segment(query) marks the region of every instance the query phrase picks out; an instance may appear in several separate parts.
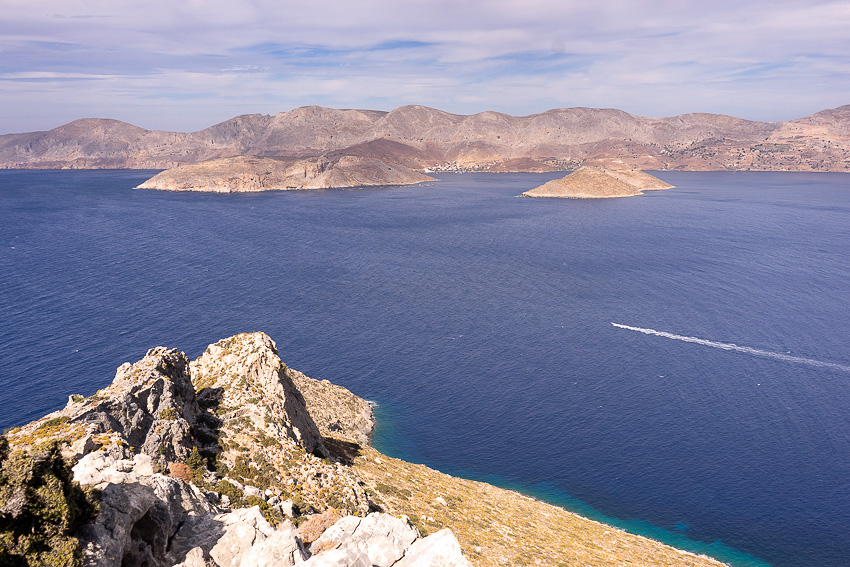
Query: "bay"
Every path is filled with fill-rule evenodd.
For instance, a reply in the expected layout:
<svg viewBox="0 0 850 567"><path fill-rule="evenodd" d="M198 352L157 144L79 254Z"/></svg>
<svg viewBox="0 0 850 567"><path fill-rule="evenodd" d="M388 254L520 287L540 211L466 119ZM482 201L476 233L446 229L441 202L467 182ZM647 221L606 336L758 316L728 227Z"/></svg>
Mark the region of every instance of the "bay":
<svg viewBox="0 0 850 567"><path fill-rule="evenodd" d="M239 332L263 330L276 341L284 362L310 376L335 381L378 403L377 447L385 452L464 476L493 481L674 544L710 554L737 565L841 566L850 553L850 350L850 176L843 174L662 172L657 175L677 188L633 198L590 201L515 198L520 193L560 174L442 174L438 183L411 187L224 195L132 190L153 171L0 171L0 427L15 426L61 407L71 393L90 394L109 383L118 365L141 358L149 347L165 344L197 357L209 343Z"/></svg>

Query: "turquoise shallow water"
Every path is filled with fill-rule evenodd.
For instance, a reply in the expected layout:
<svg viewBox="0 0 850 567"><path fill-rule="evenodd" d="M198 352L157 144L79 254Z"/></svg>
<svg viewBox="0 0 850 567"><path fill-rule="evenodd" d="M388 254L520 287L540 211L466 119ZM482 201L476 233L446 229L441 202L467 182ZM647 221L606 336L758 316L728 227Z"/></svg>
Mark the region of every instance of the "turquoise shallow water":
<svg viewBox="0 0 850 567"><path fill-rule="evenodd" d="M514 196L553 175L448 175L428 186L355 191L284 192L253 195L179 194L132 190L149 172L2 172L0 185L0 427L22 423L63 405L69 393L90 393L108 383L121 362L138 359L153 345L177 346L194 358L211 342L241 331L264 330L275 339L285 362L311 376L335 381L378 403L383 417L378 446L393 453L443 470L507 485L673 543L684 540L742 566L760 560L776 566L842 566L850 550L850 423L847 419L850 321L850 182L841 174L660 173L678 188L630 199L593 201L519 199Z"/></svg>

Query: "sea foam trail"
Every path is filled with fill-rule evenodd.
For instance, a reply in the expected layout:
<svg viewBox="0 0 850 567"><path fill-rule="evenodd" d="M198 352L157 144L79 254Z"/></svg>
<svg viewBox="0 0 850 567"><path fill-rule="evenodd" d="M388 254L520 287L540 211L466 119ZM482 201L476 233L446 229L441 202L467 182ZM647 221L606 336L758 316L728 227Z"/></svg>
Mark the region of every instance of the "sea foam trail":
<svg viewBox="0 0 850 567"><path fill-rule="evenodd" d="M789 362L805 364L818 367L840 370L846 372L850 372L850 366L801 357L794 356L737 345L733 343L724 343L693 337L681 335L645 328L635 327L611 322L614 327L662 337L701 345L724 350L732 351Z"/></svg>

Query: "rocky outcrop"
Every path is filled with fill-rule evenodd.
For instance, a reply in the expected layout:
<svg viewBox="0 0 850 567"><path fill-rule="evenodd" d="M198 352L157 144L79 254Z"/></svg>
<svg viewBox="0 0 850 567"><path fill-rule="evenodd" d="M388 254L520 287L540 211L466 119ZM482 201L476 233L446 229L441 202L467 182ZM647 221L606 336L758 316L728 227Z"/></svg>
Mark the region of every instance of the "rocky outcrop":
<svg viewBox="0 0 850 567"><path fill-rule="evenodd" d="M371 404L345 388L325 380L318 380L311 378L296 370L287 367L286 373L304 396L308 411L323 435L338 439L363 445L369 444L374 424L373 408Z"/></svg>
<svg viewBox="0 0 850 567"><path fill-rule="evenodd" d="M292 379L297 373L286 366L279 358L274 342L264 333L245 333L211 344L201 357L191 363L191 374L201 405L208 409L210 419L215 419L220 449L216 457L219 469L226 472L228 482L271 490L283 501L290 499L300 502L305 512L311 509L321 511L331 507L351 513L365 514L370 506L368 497L354 475L343 465L323 460L329 456L320 432L308 411L304 398Z"/></svg>
<svg viewBox="0 0 850 567"><path fill-rule="evenodd" d="M97 518L77 528L76 539L64 533L62 557L73 558L75 541L79 541L85 565L95 567L274 567L303 564L390 565L403 557L420 535L410 523L385 513L367 514L372 507L362 481L352 467L331 460L321 437L357 452L358 441L368 437L372 423L370 405L339 386L311 379L283 364L273 341L263 333L244 333L212 344L191 364L182 352L161 347L150 350L137 364L123 363L110 386L89 397L72 396L64 409L14 431L9 438L18 455L35 446L64 445L66 457L77 460L72 479L90 493L99 495ZM3 486L0 519L22 508L25 490ZM310 406L319 411L322 433L312 419L296 381L310 393ZM0 534L0 560L4 557L5 535ZM319 540L324 542L310 551L304 546ZM4 458L8 452L5 438L1 439ZM26 556L25 544L14 548Z"/></svg>
<svg viewBox="0 0 850 567"><path fill-rule="evenodd" d="M599 198L626 197L640 195L645 191L668 189L674 187L653 176L642 171L625 169L616 170L585 166L562 178L550 181L529 191L524 192L521 196L528 197L550 197L590 199Z"/></svg>
<svg viewBox="0 0 850 567"><path fill-rule="evenodd" d="M100 450L84 456L74 468L74 479L83 486L91 486L101 491L100 512L95 522L84 526L79 533L84 546L86 564L99 567L157 567L174 564L165 557L177 532L190 515L207 514L218 511L217 507L194 485L153 472L151 457L138 453L133 459L117 459Z"/></svg>
<svg viewBox="0 0 850 567"><path fill-rule="evenodd" d="M386 514L371 514L364 518L349 516L338 521L310 546L311 553L317 556L330 550L339 550L351 554L364 553L369 559L369 565L380 567L389 567L401 559L407 550L418 538L418 531L409 523L405 517L399 518Z"/></svg>
<svg viewBox="0 0 850 567"><path fill-rule="evenodd" d="M200 357L191 363L191 380L203 399L209 403L214 403L219 416L225 416L228 421L238 419L243 425L242 430L250 431L246 439L235 439L241 446L248 446L253 443L258 435L266 435L279 442L286 440L294 441L304 451L326 455L318 429L307 410L304 399L286 372L286 366L279 358L275 343L264 332L238 335L210 345ZM242 431L233 428L232 435L241 435Z"/></svg>
<svg viewBox="0 0 850 567"><path fill-rule="evenodd" d="M137 188L179 191L198 191L223 193L375 186L404 185L433 181L433 178L400 165L369 156L336 155L304 159L289 159L254 157L247 156L227 158L176 167L160 173L141 184Z"/></svg>
<svg viewBox="0 0 850 567"><path fill-rule="evenodd" d="M101 492L100 512L96 520L80 529L86 565L93 567L165 567L173 565L184 567L283 567L295 565L357 565L387 567L398 564L428 566L465 567L469 564L463 556L457 540L448 529L421 540L418 532L407 520L384 513L374 513L362 518L325 513L311 517L307 522L321 528L309 549L304 547L304 533L287 519L275 526L268 522L257 506L225 512L214 501L217 495L200 490L195 484L153 473L150 456L140 454L131 459L118 460L98 450L82 458L74 468L74 479L84 486L92 486ZM335 523L325 524L327 518L337 519Z"/></svg>
<svg viewBox="0 0 850 567"><path fill-rule="evenodd" d="M189 361L183 353L173 349L158 347L148 351L143 359L134 364L126 363L119 367L111 385L88 397L71 395L65 408L21 428L8 437L13 444L29 444L57 440L69 443L66 454L79 456L97 448L103 448L117 458L140 453L148 455L160 464L185 459L195 444L194 437L210 433L200 419L201 414L189 372Z"/></svg>

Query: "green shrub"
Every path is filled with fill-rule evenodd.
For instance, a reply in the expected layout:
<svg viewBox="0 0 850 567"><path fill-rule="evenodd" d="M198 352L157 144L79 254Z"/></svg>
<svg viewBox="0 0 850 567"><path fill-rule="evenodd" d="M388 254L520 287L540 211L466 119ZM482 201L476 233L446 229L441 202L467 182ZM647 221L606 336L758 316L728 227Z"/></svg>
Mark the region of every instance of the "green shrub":
<svg viewBox="0 0 850 567"><path fill-rule="evenodd" d="M62 425L68 422L70 418L66 416L61 416L63 417L59 417L47 420L38 427L38 430L43 430L48 428L57 426Z"/></svg>
<svg viewBox="0 0 850 567"><path fill-rule="evenodd" d="M82 552L79 540L72 535L78 527L94 519L97 514L98 494L94 491L85 492L74 482L70 464L63 459L58 443L51 444L44 452L31 454L21 451L10 452L7 440L0 436L0 538L0 564L5 566L78 567L82 564Z"/></svg>
<svg viewBox="0 0 850 567"><path fill-rule="evenodd" d="M411 491L405 488L399 488L382 483L378 482L376 485L376 490L381 493L390 496L394 496L401 499L406 500L413 495L412 494Z"/></svg>
<svg viewBox="0 0 850 567"><path fill-rule="evenodd" d="M243 501L243 493L236 486L225 480L221 480L215 485L215 490L221 494L227 496L230 500L232 508L237 508L242 507Z"/></svg>
<svg viewBox="0 0 850 567"><path fill-rule="evenodd" d="M206 464L204 459L201 455L196 446L193 448L190 454L183 462L193 471L205 468Z"/></svg>
<svg viewBox="0 0 850 567"><path fill-rule="evenodd" d="M177 416L176 409L172 408L168 408L160 411L157 419L164 420L175 420Z"/></svg>

